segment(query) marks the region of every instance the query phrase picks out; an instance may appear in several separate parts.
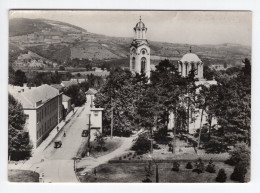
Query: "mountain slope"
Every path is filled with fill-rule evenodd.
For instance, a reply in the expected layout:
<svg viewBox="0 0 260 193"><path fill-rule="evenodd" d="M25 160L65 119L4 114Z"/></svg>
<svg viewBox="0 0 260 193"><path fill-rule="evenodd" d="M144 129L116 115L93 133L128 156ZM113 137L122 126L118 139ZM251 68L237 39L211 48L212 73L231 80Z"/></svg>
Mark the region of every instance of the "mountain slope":
<svg viewBox="0 0 260 193"><path fill-rule="evenodd" d="M132 39L133 38L115 37L91 33L86 30L76 26L62 22L43 19L30 19L20 18L18 19L11 19L9 27L9 36L10 44L19 45L19 47L37 54L49 60L56 61L61 64L65 64L70 60L76 58L80 59L99 60L116 60L127 59L129 56L129 49ZM227 63L233 65L237 65L241 64L241 60L246 57L251 58L251 48L249 47L236 44L222 44L220 45L192 45L192 52L196 53L206 64L223 63ZM158 61L164 58L168 58L172 60L179 60L184 54L188 52L190 45L186 44L181 44L162 42L149 41L151 52L151 58L153 63L158 63Z"/></svg>

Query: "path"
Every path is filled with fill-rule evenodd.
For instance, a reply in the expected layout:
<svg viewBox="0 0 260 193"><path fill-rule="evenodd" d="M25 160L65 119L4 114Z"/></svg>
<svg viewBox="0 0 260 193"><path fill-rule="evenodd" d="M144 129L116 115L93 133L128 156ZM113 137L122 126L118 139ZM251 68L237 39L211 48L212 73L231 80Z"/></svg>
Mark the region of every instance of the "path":
<svg viewBox="0 0 260 193"><path fill-rule="evenodd" d="M126 138L123 139L123 142L120 147L113 151L107 154L97 158L87 157L83 159L77 163L77 168L85 168L84 170L79 173L83 174L89 172L94 168L102 164L106 163L110 160L116 157L120 156L130 149L135 140L141 131L136 134L130 137Z"/></svg>

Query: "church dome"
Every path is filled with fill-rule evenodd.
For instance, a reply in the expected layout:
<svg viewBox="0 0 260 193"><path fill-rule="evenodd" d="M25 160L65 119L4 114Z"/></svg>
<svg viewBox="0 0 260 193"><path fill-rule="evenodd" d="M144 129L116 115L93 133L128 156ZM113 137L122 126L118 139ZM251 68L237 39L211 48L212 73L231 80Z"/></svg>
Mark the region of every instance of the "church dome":
<svg viewBox="0 0 260 193"><path fill-rule="evenodd" d="M145 24L140 20L136 25L136 28L145 28Z"/></svg>
<svg viewBox="0 0 260 193"><path fill-rule="evenodd" d="M193 62L198 63L196 62L201 62L200 58L195 54L193 53L188 53L184 55L180 61L183 63L186 62Z"/></svg>
<svg viewBox="0 0 260 193"><path fill-rule="evenodd" d="M141 17L141 15L138 23L137 23L134 29L136 30L137 29L146 29L145 24L142 22Z"/></svg>

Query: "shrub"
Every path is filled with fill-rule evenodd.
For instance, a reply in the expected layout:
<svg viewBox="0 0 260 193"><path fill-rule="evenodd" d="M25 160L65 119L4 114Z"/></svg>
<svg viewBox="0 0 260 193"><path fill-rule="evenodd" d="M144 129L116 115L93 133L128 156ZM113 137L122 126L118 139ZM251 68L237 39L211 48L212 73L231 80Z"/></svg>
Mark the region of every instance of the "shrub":
<svg viewBox="0 0 260 193"><path fill-rule="evenodd" d="M240 182L245 182L245 176L247 172L247 166L245 162L239 162L235 167L233 173L231 175L231 180L237 181Z"/></svg>
<svg viewBox="0 0 260 193"><path fill-rule="evenodd" d="M142 182L147 183L151 183L152 181L148 176L143 180L142 181Z"/></svg>
<svg viewBox="0 0 260 193"><path fill-rule="evenodd" d="M149 139L145 136L144 135L140 135L136 141L132 148L132 150L137 151L135 152L139 155L146 153L150 151L151 143Z"/></svg>
<svg viewBox="0 0 260 193"><path fill-rule="evenodd" d="M193 167L191 163L192 162L188 162L186 165L186 169L192 169Z"/></svg>
<svg viewBox="0 0 260 193"><path fill-rule="evenodd" d="M191 171L196 172L199 174L204 172L205 168L204 164L201 159L200 157L196 162L195 164L195 168Z"/></svg>
<svg viewBox="0 0 260 193"><path fill-rule="evenodd" d="M224 169L220 169L216 178L216 181L219 182L226 182L227 176Z"/></svg>
<svg viewBox="0 0 260 193"><path fill-rule="evenodd" d="M242 143L241 144L237 144L234 149L234 150L230 152L230 156L232 156L224 163L231 165L235 165L242 161L243 162L245 162L246 166L248 166L250 162L250 150L249 148L246 144Z"/></svg>
<svg viewBox="0 0 260 193"><path fill-rule="evenodd" d="M176 161L174 161L173 164L173 166L171 170L174 171L179 171L180 164Z"/></svg>
<svg viewBox="0 0 260 193"><path fill-rule="evenodd" d="M206 171L210 173L215 173L216 172L215 167L215 163L214 165L212 159L210 159L209 163L206 168Z"/></svg>
<svg viewBox="0 0 260 193"><path fill-rule="evenodd" d="M228 150L227 146L228 145L218 140L212 139L206 143L205 144L204 146L206 153L213 153L217 154L225 152Z"/></svg>

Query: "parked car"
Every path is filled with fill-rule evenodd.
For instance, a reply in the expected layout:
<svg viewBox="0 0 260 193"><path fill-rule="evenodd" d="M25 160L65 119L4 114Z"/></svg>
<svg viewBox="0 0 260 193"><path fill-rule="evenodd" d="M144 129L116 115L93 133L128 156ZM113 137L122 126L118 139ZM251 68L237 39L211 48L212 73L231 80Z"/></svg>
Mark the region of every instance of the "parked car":
<svg viewBox="0 0 260 193"><path fill-rule="evenodd" d="M84 137L88 137L88 130L83 130L81 136Z"/></svg>
<svg viewBox="0 0 260 193"><path fill-rule="evenodd" d="M62 142L61 139L56 139L54 142L54 148L60 148L62 146Z"/></svg>

